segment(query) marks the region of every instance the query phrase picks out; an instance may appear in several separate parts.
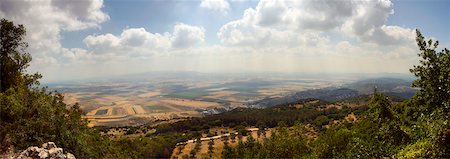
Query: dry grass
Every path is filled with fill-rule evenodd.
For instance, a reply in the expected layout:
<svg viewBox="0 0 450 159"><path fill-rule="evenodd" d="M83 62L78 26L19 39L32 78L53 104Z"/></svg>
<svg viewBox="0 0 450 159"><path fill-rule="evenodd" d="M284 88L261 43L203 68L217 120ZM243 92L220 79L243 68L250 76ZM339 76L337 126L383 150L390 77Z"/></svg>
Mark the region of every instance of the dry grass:
<svg viewBox="0 0 450 159"><path fill-rule="evenodd" d="M139 94L138 97L142 98L146 98L153 97L157 96L161 94L161 92L155 91L150 91L152 92L142 93L144 94Z"/></svg>
<svg viewBox="0 0 450 159"><path fill-rule="evenodd" d="M358 120L355 114L353 112L349 114L345 117L345 119L346 121L352 123L357 121Z"/></svg>
<svg viewBox="0 0 450 159"><path fill-rule="evenodd" d="M201 146L199 150L199 151L196 152L196 158L220 158L222 157L222 153L224 145L224 140L222 136L222 138L214 139L213 151L210 157L208 150L209 144L208 146L209 141L210 143L209 138L202 138ZM181 159L183 155L189 155L189 154L194 148L196 143L191 140L186 143L177 145L173 151L172 150L172 154L171 158L176 158ZM258 139L257 130L258 129L249 129L250 133L249 134L259 142L261 142L266 138L267 138L271 136L271 129L266 130L266 134L265 136L261 135ZM232 142L231 138L228 139L229 146L234 147L238 145L240 139L237 136L236 137L234 142ZM213 128L210 132L230 131L233 129L221 127L217 127L219 128ZM244 143L245 142L249 136L245 136L241 139Z"/></svg>
<svg viewBox="0 0 450 159"><path fill-rule="evenodd" d="M141 106L135 105L136 106L132 106L132 107L134 110L136 114L146 114L147 113Z"/></svg>
<svg viewBox="0 0 450 159"><path fill-rule="evenodd" d="M345 122L352 123L357 122L358 120L356 115L352 112L351 113L347 115L344 119L340 120L336 120L330 121L331 122L323 127L329 128L333 126L338 126L344 124Z"/></svg>
<svg viewBox="0 0 450 159"><path fill-rule="evenodd" d="M67 104L74 104L78 102L78 103L80 102L79 99L80 98L79 94L75 93L66 93L62 94L64 95L64 102Z"/></svg>

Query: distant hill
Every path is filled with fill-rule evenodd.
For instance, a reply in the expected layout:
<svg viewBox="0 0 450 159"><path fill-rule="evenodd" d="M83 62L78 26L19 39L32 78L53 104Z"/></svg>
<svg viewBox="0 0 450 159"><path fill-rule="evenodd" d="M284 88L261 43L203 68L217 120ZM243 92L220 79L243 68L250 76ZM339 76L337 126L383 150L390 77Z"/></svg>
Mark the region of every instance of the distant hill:
<svg viewBox="0 0 450 159"><path fill-rule="evenodd" d="M362 95L354 96L337 101L337 102L350 103L365 103L371 98L372 94L366 94ZM393 102L401 102L407 98L400 97L395 95L388 94L384 94Z"/></svg>
<svg viewBox="0 0 450 159"><path fill-rule="evenodd" d="M384 93L385 95L390 96L392 100L397 101L401 101L405 99L410 98L415 94L417 90L411 87L411 82L403 79L397 78L388 78L385 77L381 78L374 78L361 80L348 84L338 87L332 87L320 89L315 89L298 92L286 95L282 97L276 97L266 98L256 101L250 103L249 106L260 108L269 107L286 103L291 103L302 99L313 98L322 100L330 102L334 102L343 100L347 100L351 101L356 100L367 100L373 92L375 87L380 92Z"/></svg>
<svg viewBox="0 0 450 159"><path fill-rule="evenodd" d="M372 94L375 87L380 92L382 92L387 95L395 96L403 98L410 98L414 95L417 90L411 87L411 85L412 81L409 81L397 78L373 78L371 79L366 79L355 82L344 86L344 87L352 89L358 91L359 94Z"/></svg>
<svg viewBox="0 0 450 159"><path fill-rule="evenodd" d="M345 87L356 90L360 93L363 94L369 94L373 92L375 87L379 90L377 91L385 92L390 91L394 91L394 89L401 87L409 87L412 83L405 80L396 78L374 78L372 79L366 79L355 82L344 86Z"/></svg>
<svg viewBox="0 0 450 159"><path fill-rule="evenodd" d="M311 98L319 99L325 101L332 102L359 95L358 94L358 92L354 90L346 88L328 88L324 89L316 89L303 91L288 95L281 97L271 98L267 98L253 102L251 105L254 107L268 107L287 103L291 103L295 102L299 100Z"/></svg>

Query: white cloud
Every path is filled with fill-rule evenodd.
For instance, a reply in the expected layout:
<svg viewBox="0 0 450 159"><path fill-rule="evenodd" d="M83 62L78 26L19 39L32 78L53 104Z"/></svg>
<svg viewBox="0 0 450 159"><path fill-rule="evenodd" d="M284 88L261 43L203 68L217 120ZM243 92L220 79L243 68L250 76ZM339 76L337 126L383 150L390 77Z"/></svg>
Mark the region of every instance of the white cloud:
<svg viewBox="0 0 450 159"><path fill-rule="evenodd" d="M203 27L199 27L187 25L188 24L179 23L174 26L174 29L173 34L171 38L172 43L172 47L177 48L184 48L196 45L204 42L205 34L204 35L205 30Z"/></svg>
<svg viewBox="0 0 450 159"><path fill-rule="evenodd" d="M227 14L230 9L230 5L227 0L202 0L200 7L215 11L220 12L224 14Z"/></svg>
<svg viewBox="0 0 450 159"><path fill-rule="evenodd" d="M414 40L414 36L415 34L413 29L405 28L397 26L389 26L385 24L389 16L394 13L393 7L393 3L388 0L374 0L372 1L361 1L359 2L354 15L346 20L346 21L342 26L341 30L349 34L357 37L361 40L368 42L372 42L383 45L388 45L411 44Z"/></svg>
<svg viewBox="0 0 450 159"><path fill-rule="evenodd" d="M104 50L114 49L120 46L120 39L117 37L111 34L105 34L103 35L94 36L90 35L83 40L83 41L88 47L94 49L92 50L106 51Z"/></svg>
<svg viewBox="0 0 450 159"><path fill-rule="evenodd" d="M88 48L92 50L94 54L105 54L126 55L130 56L137 55L147 56L157 52L162 53L167 52L173 49L184 49L193 47L204 42L204 30L202 27L192 26L181 23L177 23L174 28L172 33L166 33L162 34L149 32L144 28L130 28L124 29L120 35L105 34L101 35L88 35L83 41Z"/></svg>
<svg viewBox="0 0 450 159"><path fill-rule="evenodd" d="M340 31L337 29L343 30L343 36L355 37L364 42L370 42L383 45L410 44L413 40L414 36L413 29L398 27L400 26L389 26L385 24L389 15L393 14L392 3L388 0L378 0L364 1L356 0L352 1L330 0L281 1L269 1L261 0L255 8L250 8L245 11L241 19L227 23L219 29L218 36L222 43L228 45L264 45L264 43L278 44L283 43L287 45L296 44L300 46L302 41L295 37L304 37L322 35ZM328 39L326 36L322 39Z"/></svg>
<svg viewBox="0 0 450 159"><path fill-rule="evenodd" d="M61 38L61 33L64 31L75 31L90 28L99 28L101 23L109 19L109 16L101 10L103 6L103 0L63 1L40 1L18 0L5 0L0 3L0 17L10 20L17 24L24 24L27 30L27 34L26 39L29 44L29 51L34 58L33 63L39 65L45 66L45 65L58 63L59 60L67 56L62 55L66 48L63 48L60 42Z"/></svg>

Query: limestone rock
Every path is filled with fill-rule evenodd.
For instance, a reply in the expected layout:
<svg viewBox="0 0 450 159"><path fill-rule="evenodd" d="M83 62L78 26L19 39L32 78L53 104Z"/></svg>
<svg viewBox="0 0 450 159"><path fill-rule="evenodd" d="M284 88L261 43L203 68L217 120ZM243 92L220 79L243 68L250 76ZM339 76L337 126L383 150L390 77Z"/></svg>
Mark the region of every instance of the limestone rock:
<svg viewBox="0 0 450 159"><path fill-rule="evenodd" d="M42 148L41 148L34 146L28 148L20 153L20 155L16 158L19 159L76 159L74 155L69 153L65 154L64 153L62 148L58 148L55 143L51 142L47 142L47 143L42 144Z"/></svg>

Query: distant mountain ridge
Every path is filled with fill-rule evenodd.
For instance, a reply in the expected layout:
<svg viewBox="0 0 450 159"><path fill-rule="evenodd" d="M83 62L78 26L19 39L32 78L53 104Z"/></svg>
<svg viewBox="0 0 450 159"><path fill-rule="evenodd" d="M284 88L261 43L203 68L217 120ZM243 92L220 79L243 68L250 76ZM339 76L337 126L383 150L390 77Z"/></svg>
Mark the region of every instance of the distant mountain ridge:
<svg viewBox="0 0 450 159"><path fill-rule="evenodd" d="M287 95L282 97L270 98L266 98L256 101L249 103L250 107L260 108L269 107L286 103L291 103L302 99L313 98L322 100L330 102L333 102L342 100L363 95L368 95L373 93L375 88L380 92L399 100L410 98L416 93L417 89L411 87L411 82L403 79L397 78L393 78L384 77L380 78L373 78L360 80L355 82L338 87L332 87L320 89L315 89L298 92Z"/></svg>

